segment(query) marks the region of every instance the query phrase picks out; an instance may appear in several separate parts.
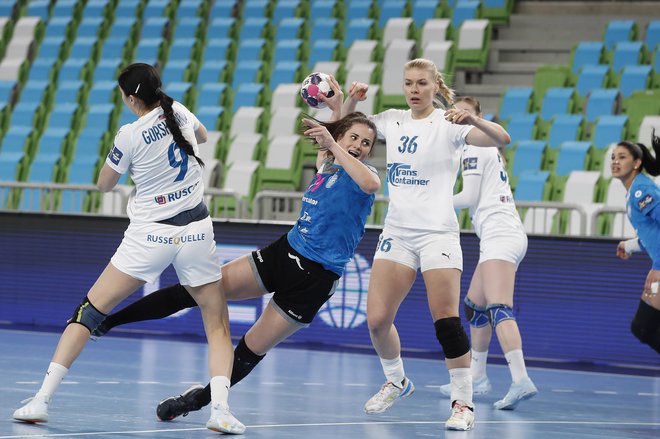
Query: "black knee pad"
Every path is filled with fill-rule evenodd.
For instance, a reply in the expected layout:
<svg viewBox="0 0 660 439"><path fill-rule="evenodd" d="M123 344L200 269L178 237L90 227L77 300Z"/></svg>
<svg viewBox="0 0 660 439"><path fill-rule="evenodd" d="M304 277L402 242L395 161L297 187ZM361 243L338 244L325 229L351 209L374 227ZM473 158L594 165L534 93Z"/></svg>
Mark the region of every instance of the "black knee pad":
<svg viewBox="0 0 660 439"><path fill-rule="evenodd" d="M446 358L449 359L457 358L469 352L470 347L468 337L462 325L461 325L459 317L450 317L448 318L440 319L434 322L436 332L436 336L442 347Z"/></svg>
<svg viewBox="0 0 660 439"><path fill-rule="evenodd" d="M107 315L102 313L96 309L86 296L82 302L78 306L75 310L70 320L68 320L67 324L77 323L86 327L91 332L99 326L105 319Z"/></svg>
<svg viewBox="0 0 660 439"><path fill-rule="evenodd" d="M466 296L464 300L464 309L465 313L470 325L477 328L483 327L490 324L489 315L485 307L481 307L477 305L473 302Z"/></svg>
<svg viewBox="0 0 660 439"><path fill-rule="evenodd" d="M643 343L648 344L652 342L658 329L660 326L660 311L652 307L643 301L641 299L636 313L631 323L631 332Z"/></svg>

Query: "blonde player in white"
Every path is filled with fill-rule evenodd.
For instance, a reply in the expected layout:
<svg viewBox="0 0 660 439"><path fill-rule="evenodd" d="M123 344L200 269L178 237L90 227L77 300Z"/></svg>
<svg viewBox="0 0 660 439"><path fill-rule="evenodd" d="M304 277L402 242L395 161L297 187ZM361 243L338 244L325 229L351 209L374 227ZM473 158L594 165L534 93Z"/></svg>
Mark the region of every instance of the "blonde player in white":
<svg viewBox="0 0 660 439"><path fill-rule="evenodd" d="M391 109L372 117L380 137L387 141L387 175L390 200L384 228L378 244L371 273L367 305L367 318L372 342L380 358L386 380L380 391L367 401L364 408L367 413L380 413L388 409L398 398L410 395L414 389L412 382L406 377L401 356L400 340L393 322L400 305L407 295L420 268L426 285L428 301L437 338L442 346L451 380L451 415L445 425L447 429L470 430L474 422L469 340L459 319L460 283L462 260L458 223L452 203L453 190L462 150L465 145L489 146L509 144L510 136L501 126L478 118L467 111L454 108L444 111L433 105L439 94L450 106L454 97L453 91L448 88L433 62L425 59L414 59L405 64L403 90L409 110ZM357 83L352 85L343 111L349 112L366 94L367 84Z"/></svg>
<svg viewBox="0 0 660 439"><path fill-rule="evenodd" d="M135 185L127 207L130 223L121 243L112 259L75 311L61 337L41 387L32 400L14 412L14 419L27 422L48 422L48 404L54 393L94 330L114 307L146 282L153 282L168 265L173 264L180 281L200 306L209 345L209 363L213 409L206 427L220 432L241 434L246 428L230 413L227 403L233 357L225 295L220 285L221 271L215 252L216 247L211 219L203 201L202 162L197 156L197 142L206 142L207 130L190 111L161 91L161 81L155 68L146 64L131 64L119 75L118 82L124 104L139 117L135 122L122 126L115 138L113 146L99 175L97 185L104 192L112 190L122 174L128 171Z"/></svg>
<svg viewBox="0 0 660 439"><path fill-rule="evenodd" d="M471 341L471 368L474 394L486 394L492 389L486 373L488 349L494 328L510 369L512 383L506 397L493 403L496 409L513 410L520 401L536 396L537 389L527 373L523 355L521 338L512 307L516 271L527 251L527 237L515 206L503 158L496 148L477 148L467 144L463 151L462 160L463 190L454 196L455 209L469 208L475 232L480 239L480 257L464 302L465 312L470 323ZM479 103L475 98L467 96L456 100L455 107L469 112L479 117L483 117ZM441 393L450 396L451 385L441 386Z"/></svg>

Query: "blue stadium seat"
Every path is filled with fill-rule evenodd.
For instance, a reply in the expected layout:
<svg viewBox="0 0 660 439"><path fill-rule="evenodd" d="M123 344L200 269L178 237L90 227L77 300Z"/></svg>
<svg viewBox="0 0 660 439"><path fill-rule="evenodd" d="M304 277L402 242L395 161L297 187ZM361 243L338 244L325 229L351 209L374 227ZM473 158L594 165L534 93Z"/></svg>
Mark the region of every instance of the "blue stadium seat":
<svg viewBox="0 0 660 439"><path fill-rule="evenodd" d="M337 18L336 11L338 10L337 5L337 0L312 0L310 8L312 18L315 17L323 17L323 19L333 17Z"/></svg>
<svg viewBox="0 0 660 439"><path fill-rule="evenodd" d="M55 67L58 60L57 58L47 57L40 57L35 59L30 68L28 76L28 81L51 81L51 76L54 72Z"/></svg>
<svg viewBox="0 0 660 439"><path fill-rule="evenodd" d="M20 164L24 157L23 151L17 152L8 152L0 151L0 180L11 181L18 180L19 174L21 169Z"/></svg>
<svg viewBox="0 0 660 439"><path fill-rule="evenodd" d="M536 132L537 114L512 114L510 118L507 128L511 138L511 142L515 144L522 141L535 139Z"/></svg>
<svg viewBox="0 0 660 439"><path fill-rule="evenodd" d="M143 21L143 25L141 27L141 39L155 39L162 38L164 34L165 26L168 24L169 20L167 17L155 16L145 14L146 19Z"/></svg>
<svg viewBox="0 0 660 439"><path fill-rule="evenodd" d="M109 37L104 43L101 50L101 55L100 59L99 64L103 62L106 59L115 59L122 60L124 56L125 41L121 40L113 39Z"/></svg>
<svg viewBox="0 0 660 439"><path fill-rule="evenodd" d="M89 129L93 129L101 133L105 132L109 129L112 115L115 106L111 104L92 104L90 101L90 106L86 113L86 120L85 127Z"/></svg>
<svg viewBox="0 0 660 439"><path fill-rule="evenodd" d="M609 78L610 70L608 65L585 65L583 68L578 77L576 85L576 91L580 97L585 97L592 90L598 88L607 88L609 85Z"/></svg>
<svg viewBox="0 0 660 439"><path fill-rule="evenodd" d="M109 0L89 0L85 5L82 16L84 21L89 19L104 18L108 9ZM80 27L78 30L78 35L80 35Z"/></svg>
<svg viewBox="0 0 660 439"><path fill-rule="evenodd" d="M574 108L574 98L575 92L573 88L561 87L553 87L547 89L541 107L541 118L548 121L558 114L569 114L573 112Z"/></svg>
<svg viewBox="0 0 660 439"><path fill-rule="evenodd" d="M234 70L234 77L232 85L235 89L240 83L252 83L263 82L262 74L263 62L256 60L248 60L244 61L238 61Z"/></svg>
<svg viewBox="0 0 660 439"><path fill-rule="evenodd" d="M78 104L68 103L55 104L49 116L48 126L55 128L63 128L69 130L76 130L76 112L79 107Z"/></svg>
<svg viewBox="0 0 660 439"><path fill-rule="evenodd" d="M227 16L214 18L210 21L207 32L209 37L218 38L231 38L234 36L236 25L236 20L233 18L229 18Z"/></svg>
<svg viewBox="0 0 660 439"><path fill-rule="evenodd" d="M143 2L140 0L121 0L117 5L115 9L115 21L112 26L114 26L118 19L126 19L124 18L134 19L136 15L136 8Z"/></svg>
<svg viewBox="0 0 660 439"><path fill-rule="evenodd" d="M59 73L59 81L72 81L81 79L83 70L88 63L87 59L69 58L61 65Z"/></svg>
<svg viewBox="0 0 660 439"><path fill-rule="evenodd" d="M651 53L655 51L660 43L660 20L653 20L649 22L646 32L645 43L647 50Z"/></svg>
<svg viewBox="0 0 660 439"><path fill-rule="evenodd" d="M279 26L282 19L298 16L297 15L299 10L301 6L301 0L280 0L275 3L273 11L272 18L272 22L275 26Z"/></svg>
<svg viewBox="0 0 660 439"><path fill-rule="evenodd" d="M428 19L436 18L439 3L434 0L414 0L412 3L412 17L416 27L421 28Z"/></svg>
<svg viewBox="0 0 660 439"><path fill-rule="evenodd" d="M577 46L573 54L572 64L572 74L578 74L584 65L596 65L600 64L603 58L605 45L601 42L589 42L581 41Z"/></svg>
<svg viewBox="0 0 660 439"><path fill-rule="evenodd" d="M195 45L198 41L194 38L178 38L174 40L173 39L170 49L168 57L168 63L174 61L189 61L193 58ZM218 56L222 56L219 53Z"/></svg>
<svg viewBox="0 0 660 439"><path fill-rule="evenodd" d="M186 73L191 63L190 59L170 59L165 66L161 74L161 79L163 83L176 82L182 82L187 80Z"/></svg>
<svg viewBox="0 0 660 439"><path fill-rule="evenodd" d="M13 126L35 127L40 125L42 115L43 116L41 108L42 106L41 102L35 101L27 101L25 102L21 101L16 104L12 113L11 122Z"/></svg>
<svg viewBox="0 0 660 439"><path fill-rule="evenodd" d="M298 83L298 73L300 70L301 64L297 61L283 61L276 64L271 73L270 87L273 91L279 84L286 83Z"/></svg>
<svg viewBox="0 0 660 439"><path fill-rule="evenodd" d="M39 140L38 146L36 149L36 157L43 155L60 155L66 151L68 138L69 130L65 128L48 127L44 132Z"/></svg>
<svg viewBox="0 0 660 439"><path fill-rule="evenodd" d="M83 19L77 29L77 34L76 34L78 38L83 37L85 38L89 37L93 38L97 38L100 30L104 22L104 18L101 16L91 16Z"/></svg>
<svg viewBox="0 0 660 439"><path fill-rule="evenodd" d="M203 83L199 88L199 95L197 99L197 107L227 106L228 102L228 95L229 91L225 83L214 82L210 82Z"/></svg>
<svg viewBox="0 0 660 439"><path fill-rule="evenodd" d="M16 82L8 80L0 80L0 101L9 102L16 89Z"/></svg>
<svg viewBox="0 0 660 439"><path fill-rule="evenodd" d="M293 61L302 61L304 57L303 51L303 42L299 39L294 39L292 40L280 40L276 42L273 54L272 64L274 65L280 62Z"/></svg>
<svg viewBox="0 0 660 439"><path fill-rule="evenodd" d="M60 36L49 37L45 37L42 41L41 45L39 49L39 57L50 58L60 58L60 55L66 42L65 36L59 35Z"/></svg>
<svg viewBox="0 0 660 439"><path fill-rule="evenodd" d="M12 125L5 134L2 140L0 150L0 155L11 153L22 153L30 147L30 138L33 128L30 126L22 126Z"/></svg>
<svg viewBox="0 0 660 439"><path fill-rule="evenodd" d="M371 39L371 32L374 25L374 20L367 18L361 18L359 19L350 19L346 27L345 35L344 40L344 47L349 48L355 40Z"/></svg>
<svg viewBox="0 0 660 439"><path fill-rule="evenodd" d="M52 17L73 17L76 8L77 0L58 0L54 5L52 11Z"/></svg>
<svg viewBox="0 0 660 439"><path fill-rule="evenodd" d="M608 146L612 143L618 142L624 139L625 127L628 119L626 115L610 115L608 116L601 116L595 125L592 137L592 142L595 148L600 149L606 148Z"/></svg>
<svg viewBox="0 0 660 439"><path fill-rule="evenodd" d="M233 110L235 113L240 106L260 106L260 97L264 90L264 85L259 83L240 83L234 97L233 104Z"/></svg>
<svg viewBox="0 0 660 439"><path fill-rule="evenodd" d="M620 42L633 40L635 36L635 29L636 25L634 20L627 19L629 20L611 20L607 26L604 35L604 41L607 49L611 50Z"/></svg>
<svg viewBox="0 0 660 439"><path fill-rule="evenodd" d="M502 98L502 101L500 106L499 117L504 120L509 119L514 114L528 113L531 109L531 97L533 91L531 87L509 87Z"/></svg>
<svg viewBox="0 0 660 439"><path fill-rule="evenodd" d="M46 27L44 34L44 38L49 38L67 36L69 35L69 29L72 19L70 16L62 17L55 17L51 19Z"/></svg>
<svg viewBox="0 0 660 439"><path fill-rule="evenodd" d="M201 17L184 17L177 21L175 32L175 39L184 38L199 38L198 31L201 22Z"/></svg>
<svg viewBox="0 0 660 439"><path fill-rule="evenodd" d="M225 60L225 59L230 60L234 58L235 47L232 39L227 38L215 39L216 38L208 40L205 50L204 60L208 61Z"/></svg>
<svg viewBox="0 0 660 439"><path fill-rule="evenodd" d="M67 81L60 81L55 92L54 102L59 103L79 103L79 99L82 97L83 89L86 83L81 80L69 80Z"/></svg>
<svg viewBox="0 0 660 439"><path fill-rule="evenodd" d="M333 18L318 18L313 20L311 28L310 40L312 43L319 40L330 39L334 39L338 36L336 35L337 29L338 20Z"/></svg>
<svg viewBox="0 0 660 439"><path fill-rule="evenodd" d="M363 19L370 18L371 8L372 2L368 0L353 0L355 1L344 2L347 9L345 15L346 19Z"/></svg>
<svg viewBox="0 0 660 439"><path fill-rule="evenodd" d="M281 20L277 28L276 39L277 41L282 40L296 39L300 39L304 37L304 28L305 20L302 18L293 17L289 17ZM324 21L336 22L337 20L328 18L323 20Z"/></svg>
<svg viewBox="0 0 660 439"><path fill-rule="evenodd" d="M587 170L588 168L588 153L591 146L590 142L580 141L570 141L560 144L555 171L555 175L560 176L568 176L572 171Z"/></svg>
<svg viewBox="0 0 660 439"><path fill-rule="evenodd" d="M640 64L644 56L643 47L643 43L640 41L632 41L630 42L621 42L617 43L612 56L611 66L613 71L617 74L621 72L626 65L636 65Z"/></svg>
<svg viewBox="0 0 660 439"><path fill-rule="evenodd" d="M263 60L265 55L266 45L266 40L258 38L256 39L245 39L240 41L237 52L236 58L238 61L249 60Z"/></svg>
<svg viewBox="0 0 660 439"><path fill-rule="evenodd" d="M165 93L171 97L176 101L184 104L186 100L186 96L190 93L193 88L193 83L187 82L177 81L179 82L171 82L165 83L165 87L164 89Z"/></svg>
<svg viewBox="0 0 660 439"><path fill-rule="evenodd" d="M513 161L512 172L513 176L520 176L525 170L537 170L541 169L544 154L546 147L545 141L526 140L519 142L515 151Z"/></svg>
<svg viewBox="0 0 660 439"><path fill-rule="evenodd" d="M308 61L308 67L313 68L316 63L320 61L333 61L337 58L339 50L340 50L339 41L335 40L317 40L312 44Z"/></svg>
<svg viewBox="0 0 660 439"><path fill-rule="evenodd" d="M519 175L517 185L516 183L515 198L518 201L543 201L543 195L545 190L545 186L550 176L549 171L531 170L527 170Z"/></svg>
<svg viewBox="0 0 660 439"><path fill-rule="evenodd" d="M20 100L22 102L41 102L44 98L44 93L48 88L50 84L48 81L27 81L25 84L21 93Z"/></svg>
<svg viewBox="0 0 660 439"><path fill-rule="evenodd" d="M202 85L206 83L222 82L226 82L231 76L229 71L230 65L226 60L220 60L218 61L205 61L200 67L197 79L197 83ZM225 77L223 81L223 76Z"/></svg>
<svg viewBox="0 0 660 439"><path fill-rule="evenodd" d="M117 84L115 81L96 81L90 89L88 96L88 103L91 105L114 103L116 97L115 92L116 92Z"/></svg>
<svg viewBox="0 0 660 439"><path fill-rule="evenodd" d="M109 34L107 38L106 43L109 41L117 41L124 45L129 37L132 33L133 28L136 24L135 12L131 12L132 15L123 17L117 16L117 17L110 28ZM117 10L119 10L119 6Z"/></svg>
<svg viewBox="0 0 660 439"><path fill-rule="evenodd" d="M384 0L381 5L379 19L379 25L382 30L390 18L397 18L405 16L406 0Z"/></svg>
<svg viewBox="0 0 660 439"><path fill-rule="evenodd" d="M576 140L580 139L582 130L583 118L581 115L565 115L556 115L551 123L548 135L548 146L551 148L557 148L562 143L566 141Z"/></svg>
<svg viewBox="0 0 660 439"><path fill-rule="evenodd" d="M179 3L177 11L177 16L182 18L193 17L199 16L202 11L202 8L204 4L204 0L188 0Z"/></svg>
<svg viewBox="0 0 660 439"><path fill-rule="evenodd" d="M237 2L237 0L217 0L212 3L212 7L210 11L210 18L215 19L220 18L233 17Z"/></svg>
<svg viewBox="0 0 660 439"><path fill-rule="evenodd" d="M143 17L155 17L159 18L165 15L167 7L169 3L169 0L150 0L145 6L143 13Z"/></svg>
<svg viewBox="0 0 660 439"><path fill-rule="evenodd" d="M135 59L148 64L155 65L159 58L159 52L164 42L163 38L149 38L145 39L141 39L138 43L136 47L135 54Z"/></svg>
<svg viewBox="0 0 660 439"><path fill-rule="evenodd" d="M243 4L243 19L263 17L267 16L269 1L267 0L250 0Z"/></svg>
<svg viewBox="0 0 660 439"><path fill-rule="evenodd" d="M72 58L83 59L94 59L94 49L97 41L97 37L78 37L73 43L70 52L69 56Z"/></svg>
<svg viewBox="0 0 660 439"><path fill-rule="evenodd" d="M620 96L618 89L593 89L588 98L585 110L585 118L588 123L593 123L601 116L614 114L618 107Z"/></svg>
<svg viewBox="0 0 660 439"><path fill-rule="evenodd" d="M462 24L465 20L479 18L480 8L480 1L476 0L459 0L453 10L452 19L452 25L454 29L459 29Z"/></svg>
<svg viewBox="0 0 660 439"><path fill-rule="evenodd" d="M217 105L215 106L201 106L197 108L195 114L201 123L209 130L218 131L223 129L221 119L225 110L222 106Z"/></svg>
<svg viewBox="0 0 660 439"><path fill-rule="evenodd" d="M33 1L27 2L27 9L26 16L35 16L40 17L43 22L48 22L49 18L49 12L50 0L37 0Z"/></svg>
<svg viewBox="0 0 660 439"><path fill-rule="evenodd" d="M269 38L268 31L268 19L263 17L251 17L245 19L241 28L239 39L240 41L257 39L262 38Z"/></svg>

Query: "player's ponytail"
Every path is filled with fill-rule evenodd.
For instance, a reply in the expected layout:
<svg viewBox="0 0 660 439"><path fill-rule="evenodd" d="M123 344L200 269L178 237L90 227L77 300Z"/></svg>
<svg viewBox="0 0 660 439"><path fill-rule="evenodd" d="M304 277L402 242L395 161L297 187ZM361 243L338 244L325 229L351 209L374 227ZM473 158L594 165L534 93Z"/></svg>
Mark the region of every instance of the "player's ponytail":
<svg viewBox="0 0 660 439"><path fill-rule="evenodd" d="M162 83L157 70L152 65L141 63L135 63L126 67L120 74L118 78L118 83L125 96L134 96L140 99L147 108L153 108L159 103L164 112L166 125L172 135L177 145L190 156L194 157L201 166L204 166L202 159L195 155L193 147L189 141L184 137L172 108L173 103L173 99L161 90Z"/></svg>
<svg viewBox="0 0 660 439"><path fill-rule="evenodd" d="M660 139L655 133L655 128L654 128L651 135L652 139L652 147L654 151L655 156L652 156L649 150L642 144L638 144L642 151L642 166L650 175L655 176L660 175Z"/></svg>

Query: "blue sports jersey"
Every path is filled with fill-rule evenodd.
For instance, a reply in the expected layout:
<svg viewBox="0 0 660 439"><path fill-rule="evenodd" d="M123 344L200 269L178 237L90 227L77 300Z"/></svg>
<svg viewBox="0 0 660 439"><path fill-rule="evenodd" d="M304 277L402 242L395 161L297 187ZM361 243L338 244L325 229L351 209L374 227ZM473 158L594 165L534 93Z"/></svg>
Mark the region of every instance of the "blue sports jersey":
<svg viewBox="0 0 660 439"><path fill-rule="evenodd" d="M303 195L300 216L295 225L288 233L289 244L304 257L319 263L325 268L341 276L347 263L353 255L356 247L364 233L364 228L376 195L364 193L340 165L325 165L316 176ZM374 173L375 168L370 167Z"/></svg>
<svg viewBox="0 0 660 439"><path fill-rule="evenodd" d="M649 255L653 262L653 269L660 270L660 187L644 174L639 174L634 179L627 196L627 213L631 223L637 234L640 243Z"/></svg>

